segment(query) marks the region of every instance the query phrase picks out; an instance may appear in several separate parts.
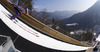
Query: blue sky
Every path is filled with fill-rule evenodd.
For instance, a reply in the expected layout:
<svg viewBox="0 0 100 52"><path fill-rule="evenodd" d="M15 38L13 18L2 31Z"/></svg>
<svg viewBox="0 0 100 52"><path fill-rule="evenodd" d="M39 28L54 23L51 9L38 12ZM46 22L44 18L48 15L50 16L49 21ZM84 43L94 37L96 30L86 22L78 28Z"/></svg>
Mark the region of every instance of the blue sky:
<svg viewBox="0 0 100 52"><path fill-rule="evenodd" d="M68 11L74 10L83 11L87 9L93 5L97 0L36 0L34 6L35 4L34 9L35 7L37 11L39 11L43 9L44 8L46 8L48 12L59 11L70 10Z"/></svg>

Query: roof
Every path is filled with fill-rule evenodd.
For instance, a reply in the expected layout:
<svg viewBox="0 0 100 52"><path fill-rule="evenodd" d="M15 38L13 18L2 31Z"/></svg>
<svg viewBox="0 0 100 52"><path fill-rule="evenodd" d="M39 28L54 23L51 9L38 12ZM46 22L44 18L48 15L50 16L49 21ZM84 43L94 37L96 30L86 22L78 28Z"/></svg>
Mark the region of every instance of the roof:
<svg viewBox="0 0 100 52"><path fill-rule="evenodd" d="M0 45L3 45L6 41L7 39L8 38L0 35Z"/></svg>

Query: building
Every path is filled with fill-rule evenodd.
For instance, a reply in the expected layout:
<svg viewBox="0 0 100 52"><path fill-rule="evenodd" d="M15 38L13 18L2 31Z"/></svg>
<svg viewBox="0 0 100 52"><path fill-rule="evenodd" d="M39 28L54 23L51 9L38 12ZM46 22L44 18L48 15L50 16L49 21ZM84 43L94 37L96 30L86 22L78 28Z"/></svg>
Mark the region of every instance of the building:
<svg viewBox="0 0 100 52"><path fill-rule="evenodd" d="M22 52L20 51L15 48L13 43L10 37L8 36L6 36L0 35L0 52Z"/></svg>

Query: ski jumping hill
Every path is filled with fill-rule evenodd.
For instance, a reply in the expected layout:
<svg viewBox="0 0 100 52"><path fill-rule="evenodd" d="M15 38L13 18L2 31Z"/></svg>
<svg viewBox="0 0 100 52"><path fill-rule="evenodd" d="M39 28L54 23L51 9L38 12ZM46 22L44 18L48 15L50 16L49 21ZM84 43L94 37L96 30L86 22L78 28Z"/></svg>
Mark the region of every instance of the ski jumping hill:
<svg viewBox="0 0 100 52"><path fill-rule="evenodd" d="M10 15L11 17L13 12L14 14L13 9L13 5L11 5L11 3L7 0L0 0L0 19L11 29L19 35L24 38L32 42L41 46L46 47L52 49L64 51L78 51L87 50L91 48L94 48L90 46L82 43L78 41L63 34L58 32L59 31L56 31L53 29L47 26L34 18L30 16L23 13L22 13L20 17L18 17L22 20L16 19L18 22L14 22L8 18L10 18ZM32 26L34 28L29 27ZM23 21L26 23L21 22ZM30 26L28 26L29 24Z"/></svg>

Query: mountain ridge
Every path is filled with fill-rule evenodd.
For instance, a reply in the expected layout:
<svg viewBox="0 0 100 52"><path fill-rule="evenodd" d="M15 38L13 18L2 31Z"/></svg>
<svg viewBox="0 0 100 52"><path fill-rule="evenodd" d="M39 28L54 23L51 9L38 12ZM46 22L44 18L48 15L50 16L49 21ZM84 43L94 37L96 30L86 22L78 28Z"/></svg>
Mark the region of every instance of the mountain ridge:
<svg viewBox="0 0 100 52"><path fill-rule="evenodd" d="M66 10L64 11L60 11L48 12L51 16L50 18L54 18L61 19L68 18L73 15L79 12L79 11L74 10L70 11Z"/></svg>
<svg viewBox="0 0 100 52"><path fill-rule="evenodd" d="M69 18L67 18L63 20L62 21L62 22L65 27L65 24L72 23L78 23L80 25L77 27L82 28L92 28L96 25L99 24L100 20L100 0L98 0L95 4L85 11L80 13L78 13L74 15Z"/></svg>

